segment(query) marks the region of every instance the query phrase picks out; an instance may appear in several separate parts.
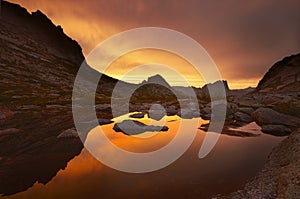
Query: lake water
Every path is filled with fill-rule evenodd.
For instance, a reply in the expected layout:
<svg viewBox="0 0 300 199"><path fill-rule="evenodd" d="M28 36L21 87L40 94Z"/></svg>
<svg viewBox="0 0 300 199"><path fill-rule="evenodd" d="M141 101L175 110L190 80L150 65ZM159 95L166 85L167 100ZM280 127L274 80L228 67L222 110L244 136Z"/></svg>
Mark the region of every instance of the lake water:
<svg viewBox="0 0 300 199"><path fill-rule="evenodd" d="M276 137L264 134L257 137L236 137L225 135L221 135L215 147L209 155L202 159L198 159L198 153L204 137L206 133L198 129L196 137L192 144L182 157L170 165L160 170L148 173L138 174L133 174L117 171L106 166L98 161L85 149L76 157L70 161L64 170L60 170L52 180L45 185L37 183L26 191L2 198L10 198L23 199L28 198L47 199L60 198L85 199L102 198L106 199L125 198L192 198L210 198L214 195L219 194L226 194L241 188L246 181L257 173L262 167L271 149L283 139L282 137ZM97 127L89 133L88 139L93 140L100 128L114 144L129 151L140 153L156 150L170 142L176 133L181 120L178 116L167 116L165 124L170 129L166 132L145 133L138 137L127 136L122 133L117 133L112 130L114 123ZM253 123L244 127L261 134L258 127ZM148 124L153 121L148 118L142 119L135 119ZM208 122L198 118L199 124ZM128 116L126 116L114 119L120 121ZM193 130L187 128L186 132Z"/></svg>

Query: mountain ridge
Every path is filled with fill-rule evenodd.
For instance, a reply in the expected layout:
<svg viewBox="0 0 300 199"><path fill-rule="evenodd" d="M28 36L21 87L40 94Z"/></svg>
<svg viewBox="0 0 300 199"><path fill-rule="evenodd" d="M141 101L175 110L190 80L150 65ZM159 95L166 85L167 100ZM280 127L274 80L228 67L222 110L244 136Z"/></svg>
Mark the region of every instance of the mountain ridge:
<svg viewBox="0 0 300 199"><path fill-rule="evenodd" d="M277 62L272 66L269 69L262 78L259 82L256 88L259 91L263 92L274 91L276 90L276 92L280 91L282 92L286 91L293 92L297 92L300 90L296 88L297 84L299 88L300 82L300 53L285 57L281 60Z"/></svg>

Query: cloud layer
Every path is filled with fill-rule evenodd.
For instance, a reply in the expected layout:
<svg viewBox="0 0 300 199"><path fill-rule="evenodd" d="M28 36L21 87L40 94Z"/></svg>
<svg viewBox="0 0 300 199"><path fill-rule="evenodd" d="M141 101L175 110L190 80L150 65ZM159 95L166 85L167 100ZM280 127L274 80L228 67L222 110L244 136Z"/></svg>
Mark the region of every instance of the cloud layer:
<svg viewBox="0 0 300 199"><path fill-rule="evenodd" d="M300 51L300 11L300 2L296 0L242 1L235 0L221 1L204 1L192 0L188 1L156 0L151 1L143 0L132 1L128 0L121 1L91 0L63 0L41 1L29 0L25 2L20 0L13 0L13 2L20 4L30 11L41 10L56 24L60 24L68 35L80 43L86 56L99 42L114 34L128 29L146 26L152 26L170 28L185 33L200 43L209 53L219 67L223 78L228 80L232 87L255 86L257 82L274 62L286 56Z"/></svg>

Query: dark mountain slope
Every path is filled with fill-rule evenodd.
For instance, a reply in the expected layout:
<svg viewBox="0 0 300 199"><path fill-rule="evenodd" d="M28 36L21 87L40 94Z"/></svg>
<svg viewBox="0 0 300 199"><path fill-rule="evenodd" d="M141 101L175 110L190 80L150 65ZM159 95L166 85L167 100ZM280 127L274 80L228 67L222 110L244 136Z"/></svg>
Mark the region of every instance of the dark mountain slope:
<svg viewBox="0 0 300 199"><path fill-rule="evenodd" d="M300 90L300 53L297 53L299 54L288 56L290 57L286 57L282 60L275 63L264 76L260 81L258 84L257 89L258 90L262 92L276 91L277 92L299 92Z"/></svg>

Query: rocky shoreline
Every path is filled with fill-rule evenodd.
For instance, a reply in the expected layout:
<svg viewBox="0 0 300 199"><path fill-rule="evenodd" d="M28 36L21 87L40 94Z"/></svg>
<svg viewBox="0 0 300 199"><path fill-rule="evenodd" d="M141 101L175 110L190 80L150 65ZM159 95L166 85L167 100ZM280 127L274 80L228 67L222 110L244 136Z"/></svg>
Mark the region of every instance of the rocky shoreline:
<svg viewBox="0 0 300 199"><path fill-rule="evenodd" d="M271 199L275 198L280 199L298 199L300 196L300 129L298 129L285 139L277 146L274 148L268 158L268 159L263 168L254 178L247 182L244 188L227 196L217 196L213 198L216 199Z"/></svg>

